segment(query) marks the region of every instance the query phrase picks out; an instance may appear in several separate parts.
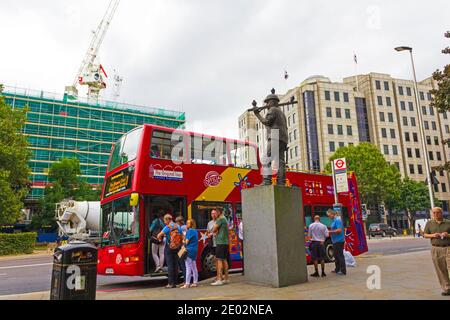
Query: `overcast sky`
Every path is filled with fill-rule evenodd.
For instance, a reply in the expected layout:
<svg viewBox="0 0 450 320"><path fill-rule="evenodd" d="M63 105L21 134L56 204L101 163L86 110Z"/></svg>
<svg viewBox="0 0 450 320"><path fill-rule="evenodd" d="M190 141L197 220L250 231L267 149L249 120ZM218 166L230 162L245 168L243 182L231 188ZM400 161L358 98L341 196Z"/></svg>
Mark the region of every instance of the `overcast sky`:
<svg viewBox="0 0 450 320"><path fill-rule="evenodd" d="M120 101L186 111L189 129L233 138L238 136L237 118L255 98L259 101L274 87L281 93L299 84L310 75L321 74L329 77L335 82L356 72L352 53L357 52L359 62L359 73L375 72L388 73L395 77L412 78L409 59L406 53L395 53L392 48L400 44L414 47L419 80L427 77L436 69L449 62L449 57L439 52L450 43L442 34L450 28L450 0L418 1L397 0L347 1L255 0L228 1L217 0L122 0L100 52L101 62L110 76L116 68L124 78ZM91 39L91 30L96 28L110 0L0 0L0 84L62 93L65 86L71 84ZM290 75L288 82L283 79L285 69ZM104 94L105 98L111 98L111 90Z"/></svg>

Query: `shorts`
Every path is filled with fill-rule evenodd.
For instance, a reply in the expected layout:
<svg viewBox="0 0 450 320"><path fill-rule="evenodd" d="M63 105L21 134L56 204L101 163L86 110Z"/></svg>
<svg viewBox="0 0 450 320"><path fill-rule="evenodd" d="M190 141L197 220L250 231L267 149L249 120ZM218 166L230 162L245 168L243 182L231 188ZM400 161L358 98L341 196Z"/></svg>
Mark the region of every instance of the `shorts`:
<svg viewBox="0 0 450 320"><path fill-rule="evenodd" d="M229 258L229 245L217 245L215 251L216 259L223 260L228 260Z"/></svg>
<svg viewBox="0 0 450 320"><path fill-rule="evenodd" d="M311 244L310 248L311 252L311 260L314 261L324 261L325 259L326 258L324 245L317 241L313 241Z"/></svg>

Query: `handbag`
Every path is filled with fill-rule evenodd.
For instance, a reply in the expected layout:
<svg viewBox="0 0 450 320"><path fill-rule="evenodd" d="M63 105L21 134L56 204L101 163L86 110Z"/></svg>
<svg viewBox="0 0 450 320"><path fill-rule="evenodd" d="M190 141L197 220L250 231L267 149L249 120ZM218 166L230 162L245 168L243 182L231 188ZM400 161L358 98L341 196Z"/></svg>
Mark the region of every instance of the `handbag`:
<svg viewBox="0 0 450 320"><path fill-rule="evenodd" d="M188 251L185 246L182 246L180 250L178 252L178 256L180 259L184 259L187 256L188 252Z"/></svg>
<svg viewBox="0 0 450 320"><path fill-rule="evenodd" d="M159 240L158 239L158 238L154 236L152 236L150 240L151 243L154 244L159 245L163 242Z"/></svg>

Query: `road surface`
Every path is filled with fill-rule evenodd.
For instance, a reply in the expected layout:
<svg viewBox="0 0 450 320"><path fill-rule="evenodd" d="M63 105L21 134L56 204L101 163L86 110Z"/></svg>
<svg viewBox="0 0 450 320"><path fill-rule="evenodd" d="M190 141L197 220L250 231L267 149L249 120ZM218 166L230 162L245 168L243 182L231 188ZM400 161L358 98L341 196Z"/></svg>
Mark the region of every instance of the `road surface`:
<svg viewBox="0 0 450 320"><path fill-rule="evenodd" d="M46 291L50 290L52 263L52 255L46 256L32 256L23 258L0 260L0 295L9 295L36 292ZM430 246L429 241L422 239L400 239L402 238L392 239L386 238L384 239L376 238L368 240L369 250L368 254L373 255L395 255L410 252L429 250ZM167 280L163 278L155 279L132 277L110 277L98 276L98 290L108 292L139 288L160 287L166 285Z"/></svg>

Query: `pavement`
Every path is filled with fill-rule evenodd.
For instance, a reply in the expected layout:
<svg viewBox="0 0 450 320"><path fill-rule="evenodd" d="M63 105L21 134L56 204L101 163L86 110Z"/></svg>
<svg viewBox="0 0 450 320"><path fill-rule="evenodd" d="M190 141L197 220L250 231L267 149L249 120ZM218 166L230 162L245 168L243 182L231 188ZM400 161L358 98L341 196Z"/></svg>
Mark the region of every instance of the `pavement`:
<svg viewBox="0 0 450 320"><path fill-rule="evenodd" d="M211 280L203 281L198 289L164 289L165 279L138 281L134 283L127 282L119 286L113 284L99 285L97 292L97 300L258 300L262 299L275 300L287 299L292 300L364 299L387 300L450 300L450 297L442 297L440 288L433 267L429 250L422 251L383 255L374 253L369 253L356 258L358 264L357 268L348 268L348 276L338 276L329 272L328 278L310 278L308 283L284 288L272 288L246 282L242 275L232 275L230 284L220 287L210 287ZM0 296L0 300L49 300L49 291ZM379 267L381 272L381 289L368 290L367 282L372 273L368 273L368 268L374 266ZM404 243L399 237L397 240L381 240L377 243L385 243L389 246L400 241ZM327 270L332 271L332 264L327 264ZM308 266L309 273L312 273L312 266Z"/></svg>

